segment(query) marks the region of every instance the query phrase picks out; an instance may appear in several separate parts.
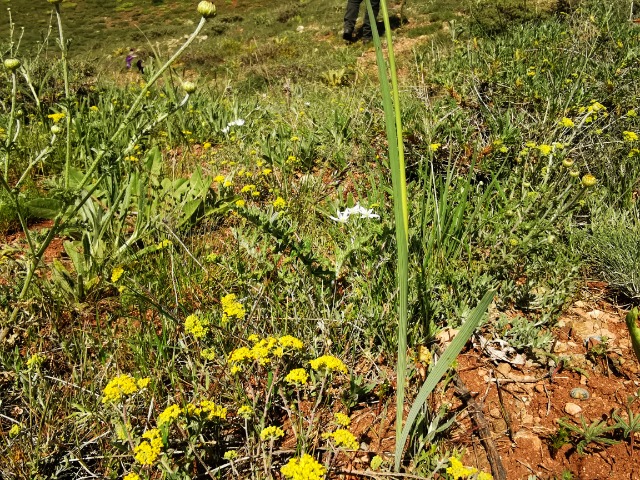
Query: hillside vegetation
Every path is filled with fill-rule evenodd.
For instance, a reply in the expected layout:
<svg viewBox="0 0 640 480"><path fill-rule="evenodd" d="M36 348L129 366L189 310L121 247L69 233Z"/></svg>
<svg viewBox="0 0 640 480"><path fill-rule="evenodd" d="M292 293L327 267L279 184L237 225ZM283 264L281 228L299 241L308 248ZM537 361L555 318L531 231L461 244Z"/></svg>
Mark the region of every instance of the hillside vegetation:
<svg viewBox="0 0 640 480"><path fill-rule="evenodd" d="M12 27L2 13L0 108L0 473L5 479L94 478L350 478L392 476L398 336L397 242L389 139L373 45L341 40L344 0L222 1L209 19L191 1L33 2L10 0ZM640 300L640 229L640 42L638 24L630 21L631 2L500 2L437 0L389 4L397 60L408 208L408 327L406 412L443 351L442 336L464 330L467 320L483 314L477 337L501 343L547 372L565 364L553 351L556 322L590 277L604 281L606 298L626 309ZM456 362L420 410L399 462L402 473L416 478L491 479L488 461L475 463L466 442L451 435L461 411L451 404ZM581 453L633 438L640 430L609 416L594 435L565 434ZM130 47L143 61L144 73L124 68ZM569 464L544 478L574 478L578 471ZM495 292L486 316L475 308L488 292ZM632 423L635 403L625 418Z"/></svg>

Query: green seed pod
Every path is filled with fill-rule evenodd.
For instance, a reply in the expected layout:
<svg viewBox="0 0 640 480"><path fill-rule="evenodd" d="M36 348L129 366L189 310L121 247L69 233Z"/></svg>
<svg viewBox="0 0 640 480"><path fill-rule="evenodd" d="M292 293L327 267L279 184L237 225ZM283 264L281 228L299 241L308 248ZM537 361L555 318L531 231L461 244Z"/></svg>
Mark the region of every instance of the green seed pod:
<svg viewBox="0 0 640 480"><path fill-rule="evenodd" d="M194 82L186 81L182 83L182 88L187 94L191 94L195 92L196 90L196 85Z"/></svg>
<svg viewBox="0 0 640 480"><path fill-rule="evenodd" d="M582 185L587 188L590 187L594 186L597 182L597 181L596 177L590 174L587 174L582 177Z"/></svg>
<svg viewBox="0 0 640 480"><path fill-rule="evenodd" d="M60 134L62 131L62 127L58 125L55 124L51 126L51 133L53 133L55 135Z"/></svg>
<svg viewBox="0 0 640 480"><path fill-rule="evenodd" d="M197 7L197 11L206 19L210 18L216 15L216 8L214 4L206 0L201 0Z"/></svg>
<svg viewBox="0 0 640 480"><path fill-rule="evenodd" d="M21 62L17 59L13 58L9 58L4 60L4 67L8 70L12 72L19 68L21 64Z"/></svg>

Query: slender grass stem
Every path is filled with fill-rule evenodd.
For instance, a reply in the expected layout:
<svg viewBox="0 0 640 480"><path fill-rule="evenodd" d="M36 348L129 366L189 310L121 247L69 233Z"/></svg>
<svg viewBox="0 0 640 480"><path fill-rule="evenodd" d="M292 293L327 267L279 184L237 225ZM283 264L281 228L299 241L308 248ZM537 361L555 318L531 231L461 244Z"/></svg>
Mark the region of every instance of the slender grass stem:
<svg viewBox="0 0 640 480"><path fill-rule="evenodd" d="M67 189L69 184L69 175L71 156L71 125L72 121L71 114L71 106L69 82L68 61L68 54L63 31L62 17L60 11L60 4L56 2L55 8L58 27L59 41L61 53L65 97L66 103L66 139L65 158L63 184L64 188Z"/></svg>

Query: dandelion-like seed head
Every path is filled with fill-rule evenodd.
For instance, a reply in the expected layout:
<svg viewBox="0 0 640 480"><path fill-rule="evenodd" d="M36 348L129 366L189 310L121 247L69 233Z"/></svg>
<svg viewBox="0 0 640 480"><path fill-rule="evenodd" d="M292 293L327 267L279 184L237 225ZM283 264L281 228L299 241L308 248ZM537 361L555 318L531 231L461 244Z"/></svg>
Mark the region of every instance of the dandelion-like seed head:
<svg viewBox="0 0 640 480"><path fill-rule="evenodd" d="M207 19L212 17L216 15L216 8L214 4L208 1L204 0L198 3L197 9L198 13L204 18Z"/></svg>

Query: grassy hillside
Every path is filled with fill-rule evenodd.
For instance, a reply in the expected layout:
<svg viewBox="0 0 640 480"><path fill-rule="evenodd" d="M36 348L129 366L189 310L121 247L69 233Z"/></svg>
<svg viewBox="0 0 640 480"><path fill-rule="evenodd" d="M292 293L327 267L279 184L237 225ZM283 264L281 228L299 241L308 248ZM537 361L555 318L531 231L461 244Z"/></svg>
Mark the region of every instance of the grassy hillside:
<svg viewBox="0 0 640 480"><path fill-rule="evenodd" d="M407 2L404 20L394 24L409 212L409 367L399 368L395 237L390 153L373 47L340 39L344 0L238 1L218 4L218 17L201 20L192 2L121 3L63 2L62 20L71 41L68 66L52 40L45 51L33 50L41 28L50 22L51 5L12 1L15 23L29 25L17 51L6 39L0 85L0 476L3 478L301 478L302 462L315 478L392 476L396 370L406 377L408 399L413 400L445 344L465 322L486 291L497 292L475 340L427 400L403 454L402 473L423 478L490 479L488 458L482 452L487 438L499 444L510 478L573 478L587 461L618 469L612 478L634 478L633 451L625 449L637 426L637 370L613 303L585 313L586 302L638 303L638 261L629 252L640 251L640 36L625 4L456 1ZM485 396L495 435L480 435L467 416L469 396L452 390L456 368L476 381L472 390ZM578 384L593 393L580 416L564 418L570 390ZM138 48L148 70L143 74L123 70L127 48ZM587 278L599 278L598 300L581 297ZM203 25L183 54L170 66L164 62ZM544 473L519 464L539 465L524 456L541 451ZM608 318L585 341L574 332ZM567 311L582 312L579 322L558 322ZM493 383L494 371L524 370Z"/></svg>

